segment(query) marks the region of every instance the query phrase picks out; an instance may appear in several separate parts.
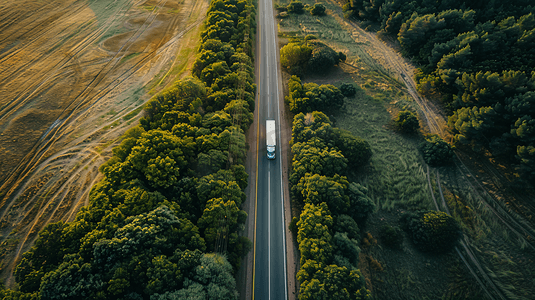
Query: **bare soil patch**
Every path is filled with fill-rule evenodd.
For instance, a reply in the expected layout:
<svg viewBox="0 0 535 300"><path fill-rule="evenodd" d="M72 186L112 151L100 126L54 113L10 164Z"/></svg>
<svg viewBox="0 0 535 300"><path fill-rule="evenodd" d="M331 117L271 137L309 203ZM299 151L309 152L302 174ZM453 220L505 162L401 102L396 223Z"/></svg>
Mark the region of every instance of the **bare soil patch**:
<svg viewBox="0 0 535 300"><path fill-rule="evenodd" d="M184 46L189 47L198 34L185 36L190 32L197 32L208 5L208 1L178 0L147 1L119 0L80 1L70 0L42 1L22 0L0 4L0 98L0 223L0 278L9 286L13 285L12 271L23 252L31 246L39 231L50 222L72 220L80 207L87 204L89 189L99 178L98 167L110 157L111 149L123 132L137 123L141 106L150 97L144 88L148 83L158 81L150 87L156 93L177 76L183 74L187 67L181 69L181 73L173 72L164 80L160 77L182 59L187 66L191 64L190 57L178 58Z"/></svg>

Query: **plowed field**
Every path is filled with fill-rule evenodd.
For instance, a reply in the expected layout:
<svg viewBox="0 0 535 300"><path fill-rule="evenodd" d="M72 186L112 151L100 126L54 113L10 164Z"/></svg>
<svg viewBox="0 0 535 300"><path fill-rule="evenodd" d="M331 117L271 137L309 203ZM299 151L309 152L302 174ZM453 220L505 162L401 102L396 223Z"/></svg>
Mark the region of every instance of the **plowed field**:
<svg viewBox="0 0 535 300"><path fill-rule="evenodd" d="M41 228L51 222L72 220L80 207L87 203L90 187L99 179L98 167L110 157L111 148L123 132L135 124L140 115L140 108L149 97L146 92L149 86L154 92L164 87L177 72L169 71L178 66L191 63L192 57L180 57L179 52L198 41L187 39L198 31L207 7L207 1L181 0L77 0L38 1L34 0L13 0L0 2L0 239L1 279L9 286L13 284L12 271L23 252L31 246Z"/></svg>

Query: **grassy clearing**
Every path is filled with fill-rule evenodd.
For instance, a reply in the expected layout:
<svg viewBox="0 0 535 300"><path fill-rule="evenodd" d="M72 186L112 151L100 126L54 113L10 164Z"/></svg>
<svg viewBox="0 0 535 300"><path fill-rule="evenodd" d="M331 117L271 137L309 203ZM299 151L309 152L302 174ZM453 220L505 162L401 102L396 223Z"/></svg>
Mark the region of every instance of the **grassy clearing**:
<svg viewBox="0 0 535 300"><path fill-rule="evenodd" d="M528 299L535 294L535 256L533 252L528 246L527 241L509 228L500 220L484 202L491 203L493 199L479 188L475 187L455 168L441 170L441 185L446 188L447 192L445 196L452 215L463 224L464 233L470 237L472 247L479 255L479 261L486 269L490 277L509 299Z"/></svg>

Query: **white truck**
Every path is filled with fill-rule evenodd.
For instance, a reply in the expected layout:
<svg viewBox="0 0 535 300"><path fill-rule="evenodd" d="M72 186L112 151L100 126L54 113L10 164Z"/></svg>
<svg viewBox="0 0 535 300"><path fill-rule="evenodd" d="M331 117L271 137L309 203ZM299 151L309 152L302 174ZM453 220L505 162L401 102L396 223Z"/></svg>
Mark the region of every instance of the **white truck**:
<svg viewBox="0 0 535 300"><path fill-rule="evenodd" d="M267 154L267 158L270 159L275 159L276 140L275 121L276 120L266 120L266 136Z"/></svg>

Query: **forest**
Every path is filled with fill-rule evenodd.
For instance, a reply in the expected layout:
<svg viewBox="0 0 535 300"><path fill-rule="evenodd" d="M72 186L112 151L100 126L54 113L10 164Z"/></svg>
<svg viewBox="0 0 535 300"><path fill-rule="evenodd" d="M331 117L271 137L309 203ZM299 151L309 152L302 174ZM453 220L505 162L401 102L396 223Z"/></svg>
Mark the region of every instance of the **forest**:
<svg viewBox="0 0 535 300"><path fill-rule="evenodd" d="M415 76L420 94L440 99L449 115L448 126L453 135L454 142L459 146L465 146L482 153L488 153L514 167L517 179L523 182L535 183L535 6L528 0L494 1L475 1L453 0L434 1L422 0L409 1L401 0L379 0L365 1L356 0L345 3L343 7L347 17L361 20L364 25L380 25L380 34L397 38L403 55L409 58L419 66L418 72Z"/></svg>
<svg viewBox="0 0 535 300"><path fill-rule="evenodd" d="M127 131L113 151L113 157L99 168L104 178L93 187L89 196L89 204L78 212L74 221L69 223L59 222L50 224L41 232L33 247L25 253L15 272L18 290L1 289L0 294L1 299L148 299L153 300L176 299L237 299L238 295L234 278L242 257L251 249L251 241L237 233L243 226L247 215L240 207L245 198L244 189L247 185L247 175L244 167L246 144L244 132L253 121L255 83L254 82L255 4L249 0L213 0L210 5L201 38L201 45L193 69L193 76L176 82L170 87L147 102L144 116L138 125Z"/></svg>

